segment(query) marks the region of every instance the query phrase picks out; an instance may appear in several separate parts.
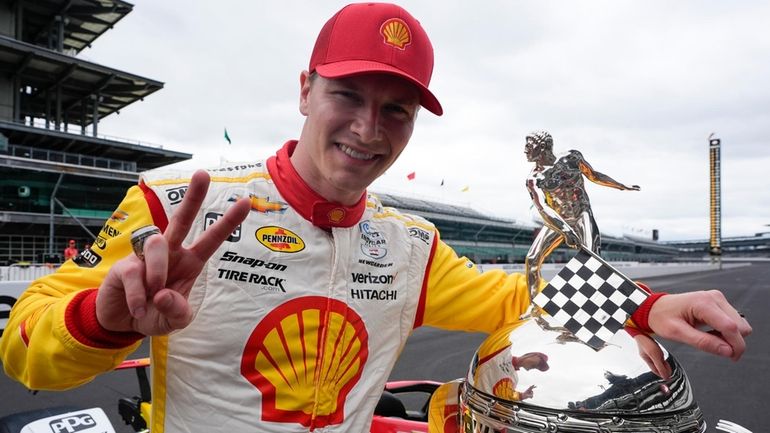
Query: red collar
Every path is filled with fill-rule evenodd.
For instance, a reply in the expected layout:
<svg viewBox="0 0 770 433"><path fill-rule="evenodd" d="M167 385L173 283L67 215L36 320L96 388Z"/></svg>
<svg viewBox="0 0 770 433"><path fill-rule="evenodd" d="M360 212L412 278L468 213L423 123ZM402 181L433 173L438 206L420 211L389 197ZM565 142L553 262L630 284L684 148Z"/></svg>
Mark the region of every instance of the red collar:
<svg viewBox="0 0 770 433"><path fill-rule="evenodd" d="M350 227L358 223L366 207L366 192L355 205L348 206L328 201L308 186L293 167L290 158L297 144L297 140L290 140L276 154L267 160L267 167L271 177L279 192L295 211L314 225L327 230L332 227Z"/></svg>

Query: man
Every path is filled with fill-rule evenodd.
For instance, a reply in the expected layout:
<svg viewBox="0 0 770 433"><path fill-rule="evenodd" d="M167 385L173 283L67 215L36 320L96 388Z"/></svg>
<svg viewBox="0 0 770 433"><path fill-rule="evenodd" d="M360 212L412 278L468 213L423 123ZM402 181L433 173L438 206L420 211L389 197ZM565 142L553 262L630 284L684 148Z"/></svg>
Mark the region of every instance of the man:
<svg viewBox="0 0 770 433"><path fill-rule="evenodd" d="M73 258L78 255L78 251L75 240L69 240L68 245L64 250L64 259L65 261Z"/></svg>
<svg viewBox="0 0 770 433"><path fill-rule="evenodd" d="M383 207L375 197L367 197L366 188L396 160L411 136L419 105L440 116L442 107L428 88L433 66L433 48L418 21L398 5L370 3L350 5L333 16L320 31L307 71L300 74L300 110L306 119L298 141L290 141L266 161L178 177L156 172L146 173L119 206L128 218L109 223L106 246L92 249L96 259L84 269L69 261L55 274L36 281L17 302L7 328L0 346L6 372L33 389L61 389L76 386L115 366L138 346L140 339L152 335L153 394L152 433L188 431L287 432L366 432L375 406L390 371L411 330L421 325L489 332L519 317L529 303L524 276L477 272L473 264L456 256L426 220ZM726 356L741 357L749 327L721 297L700 293L665 296L656 302L648 323L660 334L689 332L688 339L703 337L704 349L715 352L722 343ZM683 309L697 298L708 313L707 321L726 335L710 341L688 323ZM139 256L131 253L130 233L151 223L164 233L147 237Z"/></svg>

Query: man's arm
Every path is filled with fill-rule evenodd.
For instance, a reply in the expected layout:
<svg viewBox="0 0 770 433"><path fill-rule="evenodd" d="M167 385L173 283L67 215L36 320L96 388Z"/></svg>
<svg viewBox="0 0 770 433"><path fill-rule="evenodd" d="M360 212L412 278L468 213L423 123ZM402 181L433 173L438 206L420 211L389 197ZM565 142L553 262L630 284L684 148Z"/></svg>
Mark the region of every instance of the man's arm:
<svg viewBox="0 0 770 433"><path fill-rule="evenodd" d="M573 151L578 157L578 165L583 175L591 181L597 184L610 187L621 190L632 190L637 191L641 189L638 185L627 186L615 180L609 176L593 169L593 168L582 156L579 152Z"/></svg>
<svg viewBox="0 0 770 433"><path fill-rule="evenodd" d="M132 230L152 223L143 192L137 187L132 187L119 207L121 217L108 220L99 235L104 241L101 248L95 244L88 253L89 260L71 260L64 263L57 272L34 281L21 296L12 309L7 326L0 342L0 354L6 373L31 389L64 389L74 387L89 381L97 374L110 370L135 349L141 336L125 333L112 335L101 334L95 316L93 301L95 297L91 292L100 285L111 266L120 259L131 253L130 238Z"/></svg>

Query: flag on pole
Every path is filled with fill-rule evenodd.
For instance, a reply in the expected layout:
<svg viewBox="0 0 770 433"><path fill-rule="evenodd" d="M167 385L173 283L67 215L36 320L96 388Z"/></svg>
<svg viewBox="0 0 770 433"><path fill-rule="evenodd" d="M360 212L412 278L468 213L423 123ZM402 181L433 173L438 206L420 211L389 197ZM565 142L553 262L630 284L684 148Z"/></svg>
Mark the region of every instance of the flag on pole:
<svg viewBox="0 0 770 433"><path fill-rule="evenodd" d="M407 177L408 180L414 180L416 176L416 172L412 172L408 174Z"/></svg>
<svg viewBox="0 0 770 433"><path fill-rule="evenodd" d="M231 140L229 136L226 127L224 130L224 137L228 144L232 144Z"/></svg>

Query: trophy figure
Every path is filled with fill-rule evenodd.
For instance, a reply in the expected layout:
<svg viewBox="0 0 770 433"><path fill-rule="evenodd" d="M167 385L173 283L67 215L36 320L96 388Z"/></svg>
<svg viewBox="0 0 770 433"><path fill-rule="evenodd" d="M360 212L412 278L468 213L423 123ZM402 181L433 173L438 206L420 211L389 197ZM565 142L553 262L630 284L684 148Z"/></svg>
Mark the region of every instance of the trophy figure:
<svg viewBox="0 0 770 433"><path fill-rule="evenodd" d="M579 151L571 150L557 158L553 152L553 140L550 134L544 131L536 131L526 137L525 153L528 161L533 162L535 166L527 178L526 186L535 207L544 221L544 225L533 242L526 256L525 268L531 299L538 293L540 286L542 264L546 257L563 241L572 248L582 247L599 255L600 246L600 235L584 185L583 176L597 184L623 190L639 191L639 185L627 186L592 168Z"/></svg>
<svg viewBox="0 0 770 433"><path fill-rule="evenodd" d="M664 379L640 356L635 339L622 329L629 316L648 294L598 256L600 242L599 233L584 187L583 176L598 184L624 190L639 190L638 186L626 186L593 169L577 150L556 158L552 150L553 140L548 132L537 132L527 136L525 154L535 165L527 181L527 187L545 223L527 255L526 271L531 298L530 314L493 332L478 348L463 379L444 384L437 390L431 403L431 411L441 425L449 408L453 408L459 432L603 432L704 433L706 426L684 370L672 355L660 347L671 373ZM539 282L542 260L563 241L579 251L547 285Z"/></svg>

